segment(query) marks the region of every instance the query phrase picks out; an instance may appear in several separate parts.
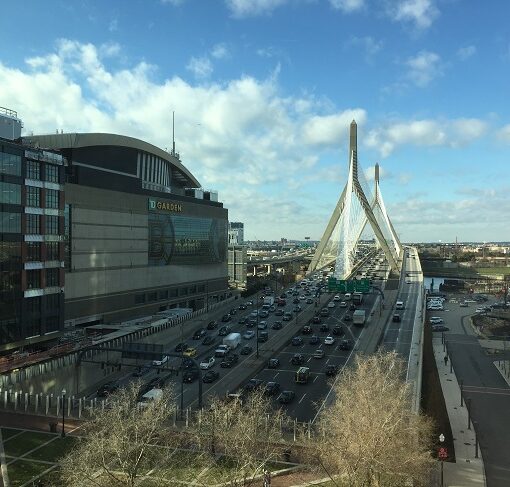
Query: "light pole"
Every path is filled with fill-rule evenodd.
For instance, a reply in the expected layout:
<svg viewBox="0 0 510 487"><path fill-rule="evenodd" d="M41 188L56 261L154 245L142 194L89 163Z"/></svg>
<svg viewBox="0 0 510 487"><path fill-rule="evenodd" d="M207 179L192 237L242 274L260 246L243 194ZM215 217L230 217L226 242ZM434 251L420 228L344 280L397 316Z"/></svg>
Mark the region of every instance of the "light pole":
<svg viewBox="0 0 510 487"><path fill-rule="evenodd" d="M258 360L259 356L259 290L256 295L256 304L257 308L256 309L257 314L256 341L256 357Z"/></svg>
<svg viewBox="0 0 510 487"><path fill-rule="evenodd" d="M65 402L66 394L66 390L65 387L62 391L62 426L61 437L64 438L65 436Z"/></svg>
<svg viewBox="0 0 510 487"><path fill-rule="evenodd" d="M439 436L440 448L439 452L441 463L441 484L440 482L441 487L445 486L444 485L444 475L443 471L444 461L443 449L442 444L444 443L445 437L442 433Z"/></svg>

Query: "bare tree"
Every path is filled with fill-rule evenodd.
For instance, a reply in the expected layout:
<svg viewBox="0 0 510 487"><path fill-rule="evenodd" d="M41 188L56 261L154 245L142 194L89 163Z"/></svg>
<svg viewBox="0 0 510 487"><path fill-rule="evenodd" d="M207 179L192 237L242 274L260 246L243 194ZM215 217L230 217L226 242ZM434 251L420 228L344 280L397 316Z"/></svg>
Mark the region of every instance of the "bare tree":
<svg viewBox="0 0 510 487"><path fill-rule="evenodd" d="M174 441L165 426L165 422L172 410L173 404L170 393L163 389L163 396L142 406L137 403L140 384L135 383L113 395L111 399L111 406L103 411L93 412L93 419L85 425L83 433L77 445L61 462L61 479L64 485L71 487L93 486L102 487L132 486L151 469L163 463L169 454L168 446ZM150 485L157 485L157 481L151 479Z"/></svg>
<svg viewBox="0 0 510 487"><path fill-rule="evenodd" d="M332 479L337 479L340 486L345 479L349 486L389 486L408 485L410 479L418 483L424 480L433 462L431 455L432 435L432 425L430 419L412 412L410 386L405 382L404 363L394 352L357 358L354 367L345 369L334 388L334 402L322 411L319 418L319 432L311 442L311 458L318 458L320 466Z"/></svg>
<svg viewBox="0 0 510 487"><path fill-rule="evenodd" d="M282 411L273 409L270 399L264 396L263 391L254 391L242 400L235 400L227 401L214 398L209 409L203 412L200 424L200 428L196 433L202 447L210 452L209 462L216 470L225 468L225 477L223 481L232 486L244 486L255 477L263 472L270 462L281 460L285 445L283 439L282 426L288 419ZM199 476L191 480L197 483L207 486L206 480Z"/></svg>

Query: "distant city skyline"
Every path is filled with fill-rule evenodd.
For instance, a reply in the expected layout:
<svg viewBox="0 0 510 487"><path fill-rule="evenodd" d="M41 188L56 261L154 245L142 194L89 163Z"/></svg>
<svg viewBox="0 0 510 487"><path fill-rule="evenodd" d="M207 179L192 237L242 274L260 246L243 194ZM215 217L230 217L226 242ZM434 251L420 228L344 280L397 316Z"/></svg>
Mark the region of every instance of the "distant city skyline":
<svg viewBox="0 0 510 487"><path fill-rule="evenodd" d="M136 2L87 0L72 2L26 0L20 5L11 2L3 6L0 36L4 48L0 56L0 105L17 111L24 122L24 134L66 132L111 132L139 138L165 149L172 147L172 111L175 115L176 146L185 164L206 189L215 189L229 211L229 220L245 222L245 240L320 239L348 175L348 123L357 119L359 160L368 180L372 180L376 161L381 164L381 188L390 217L402 242L442 242L510 241L510 181L508 175L510 144L510 106L507 102L510 67L510 37L507 24L510 6L505 0L493 0L490 9L478 2L446 2L442 0L265 0L151 0Z"/></svg>

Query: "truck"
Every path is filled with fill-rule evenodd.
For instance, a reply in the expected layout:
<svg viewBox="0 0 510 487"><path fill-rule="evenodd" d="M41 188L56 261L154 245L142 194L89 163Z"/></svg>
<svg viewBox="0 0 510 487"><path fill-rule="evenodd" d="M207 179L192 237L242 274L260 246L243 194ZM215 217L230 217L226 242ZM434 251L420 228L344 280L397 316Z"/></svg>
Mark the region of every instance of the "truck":
<svg viewBox="0 0 510 487"><path fill-rule="evenodd" d="M274 304L274 296L265 296L264 299L263 304L266 305L270 306Z"/></svg>
<svg viewBox="0 0 510 487"><path fill-rule="evenodd" d="M223 338L223 343L224 345L228 345L231 349L235 349L241 342L241 334L239 333L231 333L229 334Z"/></svg>
<svg viewBox="0 0 510 487"><path fill-rule="evenodd" d="M359 305L362 303L363 299L363 294L359 292L354 292L352 295L352 302L355 304Z"/></svg>
<svg viewBox="0 0 510 487"><path fill-rule="evenodd" d="M365 314L365 310L355 310L352 316L352 321L355 326L363 326L365 323L366 316Z"/></svg>
<svg viewBox="0 0 510 487"><path fill-rule="evenodd" d="M299 367L299 368L295 375L295 382L298 383L306 384L308 381L310 374L310 369L307 367Z"/></svg>

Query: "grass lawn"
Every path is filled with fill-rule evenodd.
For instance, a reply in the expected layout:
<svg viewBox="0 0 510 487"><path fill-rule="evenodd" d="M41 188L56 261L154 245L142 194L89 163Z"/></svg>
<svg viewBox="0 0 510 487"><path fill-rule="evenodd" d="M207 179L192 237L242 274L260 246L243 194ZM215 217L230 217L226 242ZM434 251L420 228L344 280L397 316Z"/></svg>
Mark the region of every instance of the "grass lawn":
<svg viewBox="0 0 510 487"><path fill-rule="evenodd" d="M510 267L482 267L478 268L474 268L479 274L494 275L501 275L510 274Z"/></svg>
<svg viewBox="0 0 510 487"><path fill-rule="evenodd" d="M77 438L69 436L64 437L66 438L57 438L50 443L39 448L31 453L27 458L41 460L45 461L56 462L69 451L78 440Z"/></svg>
<svg viewBox="0 0 510 487"><path fill-rule="evenodd" d="M6 455L18 457L54 438L56 435L47 433L31 432L26 431L12 440L5 443L5 451Z"/></svg>
<svg viewBox="0 0 510 487"><path fill-rule="evenodd" d="M46 470L51 467L51 465L32 462L25 460L18 460L13 463L8 465L8 473L10 481L12 487L20 486L29 481L34 477L39 475Z"/></svg>
<svg viewBox="0 0 510 487"><path fill-rule="evenodd" d="M4 442L8 440L10 438L15 435L17 435L23 430L17 429L7 428L3 428L1 429L2 433L2 437Z"/></svg>

